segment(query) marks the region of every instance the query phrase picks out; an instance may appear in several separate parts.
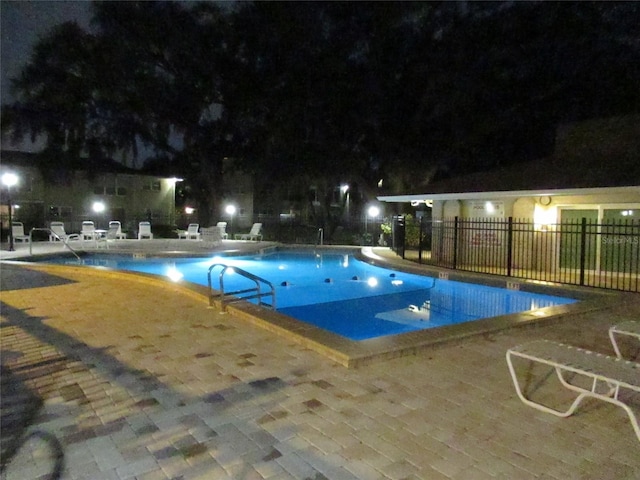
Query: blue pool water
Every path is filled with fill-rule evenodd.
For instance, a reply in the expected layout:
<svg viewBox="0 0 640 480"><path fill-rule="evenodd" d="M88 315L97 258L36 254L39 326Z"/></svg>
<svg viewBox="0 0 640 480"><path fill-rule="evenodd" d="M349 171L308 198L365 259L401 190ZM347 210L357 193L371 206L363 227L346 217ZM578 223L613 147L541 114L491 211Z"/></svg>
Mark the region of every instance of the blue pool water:
<svg viewBox="0 0 640 480"><path fill-rule="evenodd" d="M575 302L573 299L439 279L390 270L359 261L348 253L324 252L277 251L269 254L237 257L157 258L135 258L130 256L90 255L83 259L84 264L179 278L196 284L207 285L207 273L210 266L217 263L238 267L270 281L276 288L276 305L279 312L353 340L361 340L460 323L496 316ZM231 273L224 276L225 289L231 292L256 285L241 276ZM65 258L47 262L77 264L77 260ZM212 278L213 287L218 288L218 268Z"/></svg>

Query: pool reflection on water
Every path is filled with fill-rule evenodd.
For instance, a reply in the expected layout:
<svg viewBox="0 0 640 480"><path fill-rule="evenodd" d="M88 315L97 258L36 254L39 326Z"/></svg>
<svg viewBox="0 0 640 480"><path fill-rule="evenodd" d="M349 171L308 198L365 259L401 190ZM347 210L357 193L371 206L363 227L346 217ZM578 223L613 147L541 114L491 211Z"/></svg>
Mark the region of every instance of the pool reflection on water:
<svg viewBox="0 0 640 480"><path fill-rule="evenodd" d="M219 263L238 267L268 280L275 286L278 311L284 314L353 340L362 340L461 323L486 318L576 302L573 299L440 279L381 268L356 259L348 253L329 252L325 253L286 251L239 257L177 258L159 257L149 258L109 255L89 255L83 259L84 264L165 276L174 281L182 280L207 286L207 271L212 264ZM225 289L238 290L254 286L253 282L239 275L225 274ZM49 263L78 263L74 260L60 259Z"/></svg>

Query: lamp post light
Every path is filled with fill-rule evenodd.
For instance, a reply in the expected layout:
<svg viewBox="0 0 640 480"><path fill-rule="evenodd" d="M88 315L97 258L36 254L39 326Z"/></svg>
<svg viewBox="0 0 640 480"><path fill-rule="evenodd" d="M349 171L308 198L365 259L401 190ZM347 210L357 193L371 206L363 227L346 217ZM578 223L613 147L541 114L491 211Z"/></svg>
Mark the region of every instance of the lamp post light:
<svg viewBox="0 0 640 480"><path fill-rule="evenodd" d="M344 184L340 186L340 190L344 198L344 203L345 207L344 212L344 217L350 224L350 201L349 186L348 184Z"/></svg>
<svg viewBox="0 0 640 480"><path fill-rule="evenodd" d="M2 175L2 184L7 185L8 196L7 203L8 203L9 237L9 242L8 251L14 251L14 244L13 227L12 212L11 187L18 183L18 176L15 174L7 172Z"/></svg>
<svg viewBox="0 0 640 480"><path fill-rule="evenodd" d="M225 211L228 216L229 214L229 233L232 234L233 232L233 217L236 212L236 208L234 204L230 204L225 207Z"/></svg>
<svg viewBox="0 0 640 480"><path fill-rule="evenodd" d="M172 188L172 192L173 202L171 207L170 214L169 223L174 226L176 222L176 189L177 191L176 184L179 182L181 182L185 179L174 177L169 178L169 182Z"/></svg>
<svg viewBox="0 0 640 480"><path fill-rule="evenodd" d="M380 211L379 207L375 206L370 206L367 211L367 215L365 217L365 233L368 233L367 228L367 220L370 216L373 220L374 219L379 215Z"/></svg>
<svg viewBox="0 0 640 480"><path fill-rule="evenodd" d="M104 223L104 213L106 209L106 207L104 203L100 201L95 201L92 205L92 210L101 217L101 218Z"/></svg>

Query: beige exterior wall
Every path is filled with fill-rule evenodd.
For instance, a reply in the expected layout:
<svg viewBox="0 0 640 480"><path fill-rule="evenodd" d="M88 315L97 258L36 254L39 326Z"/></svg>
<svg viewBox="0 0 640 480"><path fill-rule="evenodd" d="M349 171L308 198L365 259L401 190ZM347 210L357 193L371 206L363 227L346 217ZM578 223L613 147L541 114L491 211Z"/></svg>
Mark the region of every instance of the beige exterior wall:
<svg viewBox="0 0 640 480"><path fill-rule="evenodd" d="M494 267L503 267L502 263L506 257L507 236L500 228L490 222L494 220L505 220L511 217L514 223L512 268L544 271L556 267L561 259L560 244L556 236L548 233L556 228L555 224L560 222L563 210L590 210L593 216L596 211L598 221L602 220L608 212L607 218L640 220L640 189L627 189L623 192L611 192L604 188L602 193L583 195L531 196L467 200L434 200L433 205L433 219L437 220L457 218L471 220L475 219L482 220L459 230L457 240L459 247L472 255L470 263ZM450 257L453 245L452 229L448 228L442 237L433 239L434 249L432 256ZM630 215L623 216L623 212L634 212ZM459 257L457 261L465 261Z"/></svg>
<svg viewBox="0 0 640 480"><path fill-rule="evenodd" d="M86 172L76 171L63 180L59 179L50 179L46 182L38 168L15 166L10 169L19 176L20 182L12 189L12 203L18 206L14 209L16 220L23 221L27 227L44 227L51 221L63 221L68 232L79 231L82 220L93 220L101 228L105 228L110 220L122 221L124 229L135 230L138 221L150 219L155 224L172 224L175 220L175 183L173 179L154 176L116 173L97 174L91 178ZM93 211L94 202L102 202L106 210L100 214Z"/></svg>
<svg viewBox="0 0 640 480"><path fill-rule="evenodd" d="M519 220L537 220L537 215L542 212L547 212L548 223L555 223L559 218L561 209L594 209L598 210L615 209L637 209L640 218L640 188L622 193L608 193L605 188L601 194L579 195L561 195L548 197L540 196L516 197L497 197L489 200L485 199L471 200L433 200L433 218L437 219L458 217L463 218L505 218L512 217ZM487 209L487 203L491 203L494 209L492 212Z"/></svg>

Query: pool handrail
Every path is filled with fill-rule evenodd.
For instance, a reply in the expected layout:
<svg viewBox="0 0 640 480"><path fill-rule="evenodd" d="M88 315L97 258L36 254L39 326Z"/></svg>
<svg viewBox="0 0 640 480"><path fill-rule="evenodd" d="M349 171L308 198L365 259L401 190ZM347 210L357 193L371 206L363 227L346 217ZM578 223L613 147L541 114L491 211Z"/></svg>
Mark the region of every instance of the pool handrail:
<svg viewBox="0 0 640 480"><path fill-rule="evenodd" d="M45 231L59 239L65 247L69 249L75 257L79 260L81 260L80 256L77 253L68 243L69 237L63 239L58 235L50 228L39 228L35 227L30 230L29 235L29 254L32 255L33 235L32 235L34 231Z"/></svg>
<svg viewBox="0 0 640 480"><path fill-rule="evenodd" d="M213 302L214 296L213 291L211 274L213 269L217 267L222 267L219 277L219 285L220 285L218 297L220 298L221 310L226 312L226 305L230 303L256 298L258 301L258 305L270 308L276 310L276 299L275 288L272 283L265 279L240 268L220 263L215 263L210 266L208 270L209 305L213 307ZM236 273L256 283L256 288L251 288L229 292L225 292L224 287L224 275L230 267ZM272 299L272 304L263 303L262 298L270 295ZM261 284L269 285L270 292L261 292ZM257 292L252 295L246 295L239 297L236 296L252 292Z"/></svg>

